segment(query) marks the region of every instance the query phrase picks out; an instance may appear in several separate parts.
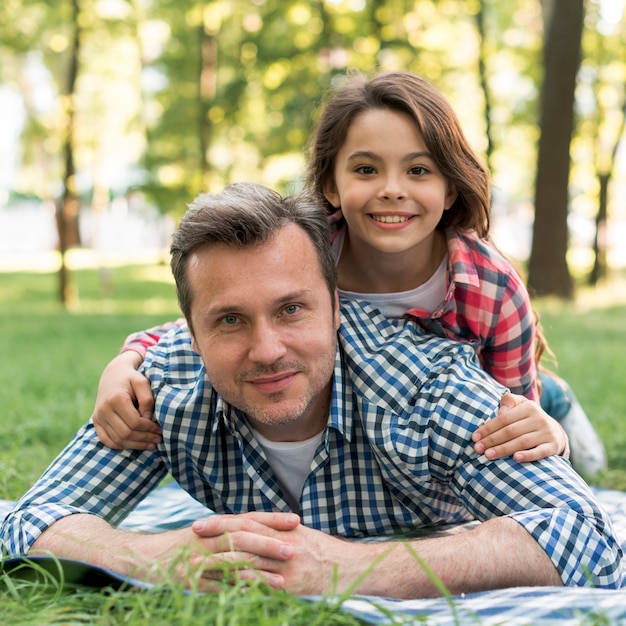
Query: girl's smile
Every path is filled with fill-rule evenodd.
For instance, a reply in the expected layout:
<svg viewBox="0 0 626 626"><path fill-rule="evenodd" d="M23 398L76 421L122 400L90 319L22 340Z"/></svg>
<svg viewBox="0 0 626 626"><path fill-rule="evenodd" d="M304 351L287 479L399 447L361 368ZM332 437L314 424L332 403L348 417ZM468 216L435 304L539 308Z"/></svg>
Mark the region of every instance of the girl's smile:
<svg viewBox="0 0 626 626"><path fill-rule="evenodd" d="M372 214L371 216L372 220L383 225L388 226L399 226L404 225L408 223L412 220L414 216L393 214L377 215L379 214Z"/></svg>

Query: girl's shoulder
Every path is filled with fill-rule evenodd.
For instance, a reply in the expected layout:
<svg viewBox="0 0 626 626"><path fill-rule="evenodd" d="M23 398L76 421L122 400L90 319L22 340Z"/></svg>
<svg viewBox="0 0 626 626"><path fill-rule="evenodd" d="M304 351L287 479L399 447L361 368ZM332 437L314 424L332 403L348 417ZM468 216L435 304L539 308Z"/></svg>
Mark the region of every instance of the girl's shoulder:
<svg viewBox="0 0 626 626"><path fill-rule="evenodd" d="M499 251L493 243L477 236L474 232L465 232L449 229L446 232L448 247L449 260L456 273L464 273L481 277L494 274L501 274L521 280L519 273L511 260L507 259L505 255Z"/></svg>

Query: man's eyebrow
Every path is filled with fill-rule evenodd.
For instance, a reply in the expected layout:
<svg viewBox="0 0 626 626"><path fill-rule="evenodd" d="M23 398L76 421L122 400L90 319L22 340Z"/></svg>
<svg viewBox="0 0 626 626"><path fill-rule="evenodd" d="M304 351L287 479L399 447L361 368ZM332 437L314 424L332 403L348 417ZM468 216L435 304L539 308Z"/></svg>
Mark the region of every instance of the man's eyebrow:
<svg viewBox="0 0 626 626"><path fill-rule="evenodd" d="M240 303L235 303L231 304L222 304L215 306L210 306L206 309L204 317L207 317L212 316L212 317L229 314L236 314L245 312L245 310ZM313 290L309 288L304 288L299 290L294 291L284 294L272 301L272 305L277 308L284 304L291 302L298 301L303 299L309 297Z"/></svg>

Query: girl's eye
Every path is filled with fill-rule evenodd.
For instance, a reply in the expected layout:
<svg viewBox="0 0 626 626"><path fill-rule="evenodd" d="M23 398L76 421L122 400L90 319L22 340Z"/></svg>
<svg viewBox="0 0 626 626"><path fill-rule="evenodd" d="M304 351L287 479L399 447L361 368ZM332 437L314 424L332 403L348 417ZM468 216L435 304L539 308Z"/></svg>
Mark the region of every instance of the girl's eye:
<svg viewBox="0 0 626 626"><path fill-rule="evenodd" d="M371 166L365 165L363 166L359 166L355 171L359 174L365 175L369 175L375 173L375 168Z"/></svg>
<svg viewBox="0 0 626 626"><path fill-rule="evenodd" d="M425 167L421 166L414 166L409 170L410 174L420 176L425 174L429 172L428 171Z"/></svg>

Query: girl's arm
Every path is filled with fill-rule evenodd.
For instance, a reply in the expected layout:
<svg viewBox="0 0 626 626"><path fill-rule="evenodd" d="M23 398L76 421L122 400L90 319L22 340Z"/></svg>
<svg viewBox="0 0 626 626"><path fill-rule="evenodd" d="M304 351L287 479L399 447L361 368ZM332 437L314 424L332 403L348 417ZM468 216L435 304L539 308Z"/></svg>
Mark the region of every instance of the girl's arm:
<svg viewBox="0 0 626 626"><path fill-rule="evenodd" d="M157 343L161 336L171 329L185 322L182 318L174 322L170 322L147 330L132 334L127 338L119 355L112 360L105 368L100 379L93 417L96 432L102 443L114 449L127 449L144 450L154 448L161 440L160 427L152 421L154 400L149 381L136 370L142 363L148 348Z"/></svg>
<svg viewBox="0 0 626 626"><path fill-rule="evenodd" d="M164 324L131 334L126 339L122 347L121 352L132 350L138 353L141 357L140 363L144 360L147 349L157 344L160 338L168 331L185 323L184 318L179 318L178 320L164 323Z"/></svg>

